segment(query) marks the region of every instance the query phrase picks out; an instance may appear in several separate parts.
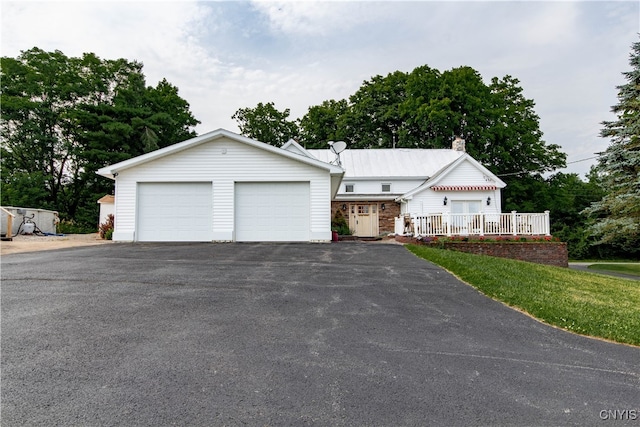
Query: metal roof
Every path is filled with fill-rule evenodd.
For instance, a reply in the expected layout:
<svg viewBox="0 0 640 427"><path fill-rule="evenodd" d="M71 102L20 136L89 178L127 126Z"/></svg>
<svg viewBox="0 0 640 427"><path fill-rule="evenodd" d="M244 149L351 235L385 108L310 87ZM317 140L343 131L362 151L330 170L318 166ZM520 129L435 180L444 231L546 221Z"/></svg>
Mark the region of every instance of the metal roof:
<svg viewBox="0 0 640 427"><path fill-rule="evenodd" d="M426 178L432 176L443 168L462 156L465 152L449 149L414 149L399 148L395 149L346 149L340 155L342 166L345 171L344 179L369 177ZM322 162L334 162L336 155L327 149L310 149L306 151Z"/></svg>

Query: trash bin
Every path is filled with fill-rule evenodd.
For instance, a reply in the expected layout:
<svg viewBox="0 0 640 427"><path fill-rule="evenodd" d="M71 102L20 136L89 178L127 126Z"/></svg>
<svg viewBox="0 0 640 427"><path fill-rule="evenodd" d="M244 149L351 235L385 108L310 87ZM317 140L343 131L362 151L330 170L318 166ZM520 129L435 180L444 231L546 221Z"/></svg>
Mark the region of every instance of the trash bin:
<svg viewBox="0 0 640 427"><path fill-rule="evenodd" d="M339 241L339 236L337 232L338 231L332 231L332 241L335 242Z"/></svg>

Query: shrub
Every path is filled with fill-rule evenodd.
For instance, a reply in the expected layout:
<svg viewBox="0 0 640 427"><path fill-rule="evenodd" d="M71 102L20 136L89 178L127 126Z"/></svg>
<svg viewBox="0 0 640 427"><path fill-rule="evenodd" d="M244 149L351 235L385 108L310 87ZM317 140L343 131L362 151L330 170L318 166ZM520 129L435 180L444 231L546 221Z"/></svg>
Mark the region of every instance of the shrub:
<svg viewBox="0 0 640 427"><path fill-rule="evenodd" d="M104 239L111 240L113 232L114 226L114 216L111 214L109 214L106 221L99 226L99 233L100 237Z"/></svg>
<svg viewBox="0 0 640 427"><path fill-rule="evenodd" d="M331 225L333 231L335 231L340 235L351 235L351 230L350 230L346 220L340 210L337 210L334 215Z"/></svg>

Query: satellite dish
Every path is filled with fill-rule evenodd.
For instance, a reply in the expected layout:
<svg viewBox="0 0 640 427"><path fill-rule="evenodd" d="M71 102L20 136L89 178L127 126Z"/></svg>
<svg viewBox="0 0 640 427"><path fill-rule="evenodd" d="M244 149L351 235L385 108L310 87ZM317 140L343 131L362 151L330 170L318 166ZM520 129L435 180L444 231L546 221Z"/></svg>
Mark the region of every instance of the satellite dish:
<svg viewBox="0 0 640 427"><path fill-rule="evenodd" d="M347 146L346 142L342 141L332 142L334 141L329 141L330 148L333 153L338 154L345 150Z"/></svg>

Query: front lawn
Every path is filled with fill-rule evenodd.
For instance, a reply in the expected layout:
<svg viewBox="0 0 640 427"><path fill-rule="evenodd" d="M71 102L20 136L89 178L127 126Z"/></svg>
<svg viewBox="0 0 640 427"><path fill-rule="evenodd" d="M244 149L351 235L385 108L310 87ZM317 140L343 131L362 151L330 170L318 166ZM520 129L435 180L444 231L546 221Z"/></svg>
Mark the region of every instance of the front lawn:
<svg viewBox="0 0 640 427"><path fill-rule="evenodd" d="M577 333L640 346L640 281L609 277L590 273L514 260L450 251L417 245L406 245L407 249L420 257L439 265L488 296L522 310L547 323Z"/></svg>
<svg viewBox="0 0 640 427"><path fill-rule="evenodd" d="M589 269L608 271L616 272L631 275L640 276L640 264L618 263L609 263L603 264L599 263L597 264L593 264L588 266Z"/></svg>

